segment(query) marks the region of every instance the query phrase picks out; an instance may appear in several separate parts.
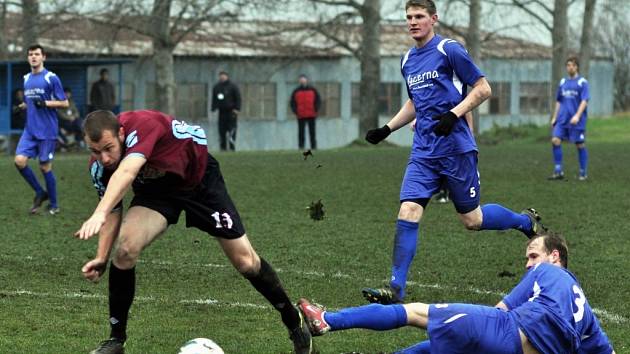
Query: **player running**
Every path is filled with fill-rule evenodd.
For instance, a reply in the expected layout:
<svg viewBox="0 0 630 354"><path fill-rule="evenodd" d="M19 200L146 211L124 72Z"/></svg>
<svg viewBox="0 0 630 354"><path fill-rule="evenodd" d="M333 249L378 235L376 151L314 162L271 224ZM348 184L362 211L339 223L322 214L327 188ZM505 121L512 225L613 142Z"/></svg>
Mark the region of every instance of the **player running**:
<svg viewBox="0 0 630 354"><path fill-rule="evenodd" d="M180 212L185 211L187 226L197 228L217 238L224 252L234 267L280 312L283 322L288 329L296 353L310 353L312 342L307 326L299 312L292 304L272 266L256 253L249 241L238 213L227 191L218 163L208 152L205 132L198 126L193 126L157 111L142 110L121 113L118 117L109 111L96 111L89 114L83 123L86 141L91 151L90 172L101 199L92 215L74 235L85 240L99 233L99 242L95 258L84 265L82 271L85 278L96 282L105 271L114 242L118 244L112 258L109 276L110 339L103 341L91 354L124 354L124 344L127 338L126 330L129 311L133 301L135 288L135 266L142 251L172 224L177 224ZM122 199L130 187L134 190L134 196L123 220Z"/></svg>
<svg viewBox="0 0 630 354"><path fill-rule="evenodd" d="M64 93L62 84L58 76L44 68L44 63L46 59L46 53L41 45L36 44L28 48L27 52L31 73L24 75L24 91L25 101L18 106L26 111L26 121L24 129L17 146L14 161L16 167L22 176L36 193L29 213L36 214L44 201L49 200L48 212L53 215L57 214L60 210L58 205L56 187L56 179L52 169L52 161L54 156L58 131L57 108L67 108L69 104ZM28 165L28 160L32 158L38 158L40 169L44 177L46 185L46 191L42 188L35 175Z"/></svg>
<svg viewBox="0 0 630 354"><path fill-rule="evenodd" d="M566 62L566 68L568 77L561 79L557 91L555 109L551 119L552 133L552 148L554 163L554 173L548 178L551 180L560 180L564 179L564 175L562 161L562 141L567 140L575 144L577 148L579 164L579 171L578 180L583 181L587 180L587 171L588 155L585 143L585 134L587 119L587 105L590 97L589 92L589 86L587 80L578 74L579 68L579 63L577 57L569 57Z"/></svg>
<svg viewBox="0 0 630 354"><path fill-rule="evenodd" d="M479 206L480 194L479 174L477 168L477 148L474 138L465 118L466 114L490 97L491 89L484 75L472 61L463 46L454 40L435 35L433 27L438 21L434 2L430 0L409 0L405 5L408 31L417 44L405 54L401 62L402 74L406 81L409 98L397 114L384 126L367 132L366 141L376 145L394 131L415 120L415 131L411 153L402 184L400 195L401 204L398 216L389 288L376 289L368 288L362 290L367 300L384 304L402 302L405 295L407 274L416 252L419 224L429 200L438 190L441 184L445 183L460 219L468 230L497 230L516 229L531 237L545 228L539 223L540 218L535 210L529 209L520 214L497 204ZM467 95L467 86L473 89Z"/></svg>
<svg viewBox="0 0 630 354"><path fill-rule="evenodd" d="M503 354L563 353L594 354L610 354L614 351L590 306L575 276L567 270L568 252L565 240L558 235L546 234L533 237L527 244L526 254L528 270L520 281L496 307L466 304L434 304L414 303L402 305L385 305L375 304L343 309L337 312L328 312L321 307L301 298L299 305L314 335L322 335L330 331L358 328L385 330L408 326L418 327L428 331L429 341L422 342L398 352L402 354L456 353Z"/></svg>

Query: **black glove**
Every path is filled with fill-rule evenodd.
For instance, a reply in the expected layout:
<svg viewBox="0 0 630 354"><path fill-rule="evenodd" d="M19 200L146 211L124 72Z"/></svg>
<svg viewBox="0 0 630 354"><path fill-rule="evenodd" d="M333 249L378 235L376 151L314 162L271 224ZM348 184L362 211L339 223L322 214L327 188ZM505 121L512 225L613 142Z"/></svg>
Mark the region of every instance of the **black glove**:
<svg viewBox="0 0 630 354"><path fill-rule="evenodd" d="M438 124L436 124L433 130L437 136L446 136L450 134L458 119L459 119L452 111L447 111L447 112L434 116L432 120L439 120Z"/></svg>
<svg viewBox="0 0 630 354"><path fill-rule="evenodd" d="M46 108L46 102L40 98L37 98L33 100L34 105L38 108Z"/></svg>
<svg viewBox="0 0 630 354"><path fill-rule="evenodd" d="M366 135L365 140L371 143L372 144L377 144L381 141L388 137L391 133L391 129L386 125L382 126L384 127L369 130Z"/></svg>

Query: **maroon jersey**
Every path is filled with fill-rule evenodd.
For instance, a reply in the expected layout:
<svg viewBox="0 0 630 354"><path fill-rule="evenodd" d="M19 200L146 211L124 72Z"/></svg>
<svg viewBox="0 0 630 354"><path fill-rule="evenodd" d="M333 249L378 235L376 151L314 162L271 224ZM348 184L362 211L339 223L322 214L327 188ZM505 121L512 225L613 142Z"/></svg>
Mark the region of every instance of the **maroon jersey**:
<svg viewBox="0 0 630 354"><path fill-rule="evenodd" d="M206 135L201 127L187 124L163 113L151 110L140 110L121 113L118 117L119 122L124 129L126 138L124 143L125 147L123 158L128 156L139 155L143 156L147 161L136 179L145 180L156 179L168 174L173 174L181 178L181 186L176 186L185 189L190 189L199 184L205 172L208 156Z"/></svg>

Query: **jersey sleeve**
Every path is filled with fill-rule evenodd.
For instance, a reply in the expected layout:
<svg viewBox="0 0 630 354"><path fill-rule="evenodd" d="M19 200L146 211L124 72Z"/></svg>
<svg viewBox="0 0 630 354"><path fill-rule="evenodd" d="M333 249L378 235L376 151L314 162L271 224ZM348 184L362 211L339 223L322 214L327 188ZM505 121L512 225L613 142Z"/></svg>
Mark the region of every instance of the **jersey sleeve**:
<svg viewBox="0 0 630 354"><path fill-rule="evenodd" d="M608 354L612 353L613 349L606 334L605 334L597 324L595 330L592 334L582 338L581 344L578 349L577 354Z"/></svg>
<svg viewBox="0 0 630 354"><path fill-rule="evenodd" d="M589 85L587 80L583 78L580 79L581 83L581 90L580 95L581 101L588 101L590 98Z"/></svg>
<svg viewBox="0 0 630 354"><path fill-rule="evenodd" d="M50 79L52 90L51 95L54 100L63 101L67 99L65 95L61 81L57 75L53 75Z"/></svg>
<svg viewBox="0 0 630 354"><path fill-rule="evenodd" d="M503 299L503 303L507 306L509 310L513 310L515 308L528 301L530 297L532 297L536 284L536 280L534 274L536 267L533 267L523 276L521 280Z"/></svg>
<svg viewBox="0 0 630 354"><path fill-rule="evenodd" d="M162 124L150 124L150 121L142 119L132 119L126 121L123 125L126 134L125 143L126 148L124 157L133 156L141 156L148 160L152 154L156 144L165 134L170 133Z"/></svg>
<svg viewBox="0 0 630 354"><path fill-rule="evenodd" d="M472 60L472 59L464 47L459 43L455 41L449 41L445 44L444 48L447 58L455 73L459 78L461 82L469 86L473 86L479 79L485 76L483 73Z"/></svg>
<svg viewBox="0 0 630 354"><path fill-rule="evenodd" d="M562 79L559 83L556 92L556 100L559 104L562 100L562 86L564 82L564 79Z"/></svg>

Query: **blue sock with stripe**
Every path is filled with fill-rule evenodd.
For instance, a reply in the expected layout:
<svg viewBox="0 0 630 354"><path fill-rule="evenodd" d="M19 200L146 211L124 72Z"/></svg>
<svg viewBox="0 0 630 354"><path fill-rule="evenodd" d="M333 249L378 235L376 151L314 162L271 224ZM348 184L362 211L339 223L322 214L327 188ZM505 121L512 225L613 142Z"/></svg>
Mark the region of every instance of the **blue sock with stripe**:
<svg viewBox="0 0 630 354"><path fill-rule="evenodd" d="M49 196L50 204L52 208L58 208L57 201L56 180L52 170L49 171L43 174L46 182L46 188Z"/></svg>
<svg viewBox="0 0 630 354"><path fill-rule="evenodd" d="M355 328L359 328L377 330L381 331L403 327L407 324L407 315L403 305L392 305L371 304L363 306L346 308L336 312L325 312L324 319L331 328L332 331Z"/></svg>
<svg viewBox="0 0 630 354"><path fill-rule="evenodd" d="M421 342L396 352L393 354L430 354L430 342L431 341L428 340Z"/></svg>
<svg viewBox="0 0 630 354"><path fill-rule="evenodd" d="M562 158L563 160L562 146L560 145L552 145L553 156L554 164L554 173L558 174L562 173L563 169L562 168Z"/></svg>
<svg viewBox="0 0 630 354"><path fill-rule="evenodd" d="M42 187L38 181L35 175L28 165L25 168L21 169L17 168L19 172L36 193L37 195L41 195L45 192L44 191Z"/></svg>
<svg viewBox="0 0 630 354"><path fill-rule="evenodd" d="M498 204L486 204L481 207L482 215L482 221L481 230L500 230L515 229L520 231L527 235L531 231L532 227L531 220L527 215L516 213Z"/></svg>
<svg viewBox="0 0 630 354"><path fill-rule="evenodd" d="M396 291L401 301L405 295L406 280L409 269L416 253L418 238L419 223L402 220L398 219L397 224L393 252L391 272L392 277L390 283L391 288Z"/></svg>
<svg viewBox="0 0 630 354"><path fill-rule="evenodd" d="M586 176L587 174L588 154L586 147L582 147L584 148L578 148L578 155L580 170L580 176Z"/></svg>

